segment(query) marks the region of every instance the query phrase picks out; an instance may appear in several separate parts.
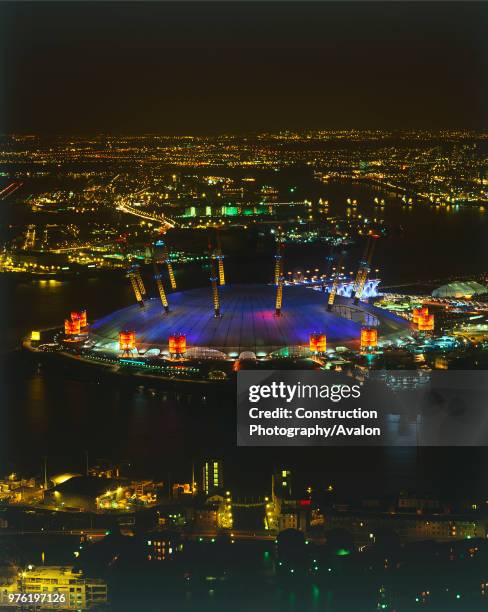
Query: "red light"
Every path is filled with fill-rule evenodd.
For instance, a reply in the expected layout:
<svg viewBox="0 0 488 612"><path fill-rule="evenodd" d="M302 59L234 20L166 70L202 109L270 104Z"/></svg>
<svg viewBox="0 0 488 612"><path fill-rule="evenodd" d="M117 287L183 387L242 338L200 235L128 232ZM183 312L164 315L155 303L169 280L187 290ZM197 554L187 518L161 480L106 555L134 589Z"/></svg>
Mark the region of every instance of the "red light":
<svg viewBox="0 0 488 612"><path fill-rule="evenodd" d="M80 324L80 327L83 328L87 326L87 315L86 310L81 310L83 311L75 311L71 312L71 319L74 323L74 321L79 320Z"/></svg>
<svg viewBox="0 0 488 612"><path fill-rule="evenodd" d="M377 328L364 327L361 329L361 333L360 340L361 348L372 347L376 347L378 342L378 332Z"/></svg>
<svg viewBox="0 0 488 612"><path fill-rule="evenodd" d="M136 335L134 331L123 331L119 333L119 347L121 351L129 351L133 350L136 346Z"/></svg>
<svg viewBox="0 0 488 612"><path fill-rule="evenodd" d="M75 335L80 334L80 322L78 319L73 321L74 320L70 320L66 319L64 324L65 334L69 336L70 335Z"/></svg>
<svg viewBox="0 0 488 612"><path fill-rule="evenodd" d="M324 353L326 350L326 335L321 333L311 333L309 340L309 347L312 352L317 353Z"/></svg>
<svg viewBox="0 0 488 612"><path fill-rule="evenodd" d="M175 334L170 336L168 341L169 347L169 353L172 355L181 355L185 354L187 346L186 345L186 335L182 334Z"/></svg>
<svg viewBox="0 0 488 612"><path fill-rule="evenodd" d="M419 317L417 322L419 331L433 331L434 329L434 315L432 314L427 314Z"/></svg>
<svg viewBox="0 0 488 612"><path fill-rule="evenodd" d="M424 317L428 316L428 308L426 307L423 307L419 308L414 308L412 312L412 319L414 324L418 324L418 321L420 317Z"/></svg>

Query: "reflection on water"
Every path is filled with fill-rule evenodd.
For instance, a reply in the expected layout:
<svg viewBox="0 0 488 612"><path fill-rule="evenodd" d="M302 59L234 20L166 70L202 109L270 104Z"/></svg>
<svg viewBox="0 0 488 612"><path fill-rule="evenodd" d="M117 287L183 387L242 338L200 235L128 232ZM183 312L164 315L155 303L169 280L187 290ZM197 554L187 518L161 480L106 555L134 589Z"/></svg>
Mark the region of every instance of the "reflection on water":
<svg viewBox="0 0 488 612"><path fill-rule="evenodd" d="M485 210L477 207L452 206L448 207L431 205L425 202L416 202L411 206L405 206L400 199L391 194L385 196L385 207L374 207L374 198L385 194L382 190L358 184L347 184L333 183L323 186L326 191L326 196L331 203L330 210L332 214L343 214L345 199L348 195L358 200L358 210L364 217L374 220L383 219L391 229L389 236L378 244L374 262L380 269L380 276L388 283L398 283L420 279L435 279L450 275L472 273L485 271L488 254L488 245L485 239L488 229L488 220Z"/></svg>
<svg viewBox="0 0 488 612"><path fill-rule="evenodd" d="M121 383L105 384L60 375L50 369L38 371L18 353L10 359L5 372L9 380L0 415L0 473L6 473L15 468L27 474L41 471L42 456L49 456L49 472L83 471L86 451L94 464L100 458L130 463L140 472L159 479L188 482L193 464L210 456L223 458L226 482L242 495L262 495L270 491L270 474L276 468L285 466L296 470L298 486L334 484L337 494L349 497L394 494L403 489L421 489L452 493L452 483L456 482L457 494L488 493L486 483L481 477L488 462L488 452L483 448L438 448L392 447L378 448L272 447L236 447L235 393L207 393L204 401L199 393L185 394ZM476 470L468 469L473 464L478 466Z"/></svg>

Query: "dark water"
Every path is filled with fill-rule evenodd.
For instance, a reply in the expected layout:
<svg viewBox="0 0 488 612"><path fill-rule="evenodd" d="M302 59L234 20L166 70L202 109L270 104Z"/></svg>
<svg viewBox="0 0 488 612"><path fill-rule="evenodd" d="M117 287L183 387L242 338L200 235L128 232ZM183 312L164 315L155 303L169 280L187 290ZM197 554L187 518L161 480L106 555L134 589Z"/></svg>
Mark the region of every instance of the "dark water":
<svg viewBox="0 0 488 612"><path fill-rule="evenodd" d="M357 199L359 213L369 219L383 219L391 231L387 237L379 241L373 261L374 266L380 269L379 275L387 285L417 280L441 279L454 275L465 275L486 272L488 267L488 210L476 207L451 207L435 206L419 201L410 207L405 206L401 199L378 188L370 188L358 183L333 183L320 186L317 195L329 200L331 214L344 215L346 198ZM384 208L374 207L374 197L386 199ZM350 265L351 269L356 269L355 260L351 257L346 265Z"/></svg>
<svg viewBox="0 0 488 612"><path fill-rule="evenodd" d="M304 448L270 449L238 449L235 445L234 393L207 393L203 400L200 392L175 394L164 389L136 388L126 383L85 380L50 369L40 369L15 350L21 337L33 329L59 325L72 308L86 307L91 320L132 302L131 292L122 274L107 274L96 278L80 278L63 281L22 280L4 276L0 278L1 304L1 344L4 350L0 415L0 475L14 468L25 473L40 472L41 457L48 454L51 473L66 470L82 471L86 450L92 463L101 458L129 462L141 472L167 480L189 480L192 463L210 456L223 457L227 485L244 495L255 495L270 491L270 470L284 466L296 469L300 483L322 486L332 483L343 496L379 495L404 489L431 491L461 497L488 493L488 485L482 476L488 466L488 453L483 449L308 449ZM454 273L481 272L487 263L486 214L476 209L437 210L421 204L412 210L404 209L398 201L387 200L384 218L394 226L403 225L403 233L394 232L378 246L377 263L388 283L402 283L418 278L447 277ZM319 187L333 206L341 206L348 195L359 200L361 207L372 201L376 192L360 186L325 185ZM317 254L298 249L288 249L287 255L300 265ZM264 263L261 269L252 268L253 280L269 273ZM235 275L242 279L250 272L234 262ZM184 284L198 277L202 283L206 275L188 274L186 281L180 270Z"/></svg>
<svg viewBox="0 0 488 612"><path fill-rule="evenodd" d="M92 464L101 459L130 463L137 472L169 481L189 481L193 461L196 466L207 457L223 457L226 485L241 495L253 496L270 492L272 469L290 467L297 471L297 485L324 487L332 483L337 493L349 498L394 493L402 489L432 491L447 496L452 493L456 496L488 495L488 486L484 477L488 463L488 452L482 448L348 448L237 448L235 444L235 403L233 390L227 393L207 392L204 398L199 394L176 393L162 389L84 380L49 369L39 370L17 354L9 356L4 372L4 390L0 420L0 473L13 469L40 473L42 457L48 455L50 473L65 471L83 471L86 451Z"/></svg>

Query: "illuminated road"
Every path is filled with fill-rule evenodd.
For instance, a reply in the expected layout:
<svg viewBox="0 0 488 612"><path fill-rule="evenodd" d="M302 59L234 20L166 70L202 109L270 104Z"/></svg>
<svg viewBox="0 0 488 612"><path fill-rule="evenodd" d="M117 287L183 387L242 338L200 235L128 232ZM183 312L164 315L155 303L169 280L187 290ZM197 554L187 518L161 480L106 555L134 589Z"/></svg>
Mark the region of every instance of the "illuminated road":
<svg viewBox="0 0 488 612"><path fill-rule="evenodd" d="M38 535L47 536L85 536L90 539L98 539L106 537L108 535L106 529L93 529L87 528L85 529L51 529L38 530L2 530L0 536L33 536L31 535L40 536Z"/></svg>
<svg viewBox="0 0 488 612"><path fill-rule="evenodd" d="M234 530L227 532L209 531L186 533L185 538L189 540L200 540L205 541L221 537L224 535L234 540L250 540L273 541L276 539L276 534L265 531L247 531Z"/></svg>
<svg viewBox="0 0 488 612"><path fill-rule="evenodd" d="M146 187L128 196L120 198L116 205L117 210L136 216L145 220L154 222L163 225L167 229L175 228L175 223L172 219L161 214L152 213L142 210L138 207L136 207L129 203L129 199L131 199L142 194L146 191Z"/></svg>
<svg viewBox="0 0 488 612"><path fill-rule="evenodd" d="M117 205L117 210L130 214L134 215L143 219L163 224L168 229L175 227L175 223L167 217L163 215L158 215L154 213L149 213L141 210L132 206L127 203Z"/></svg>
<svg viewBox="0 0 488 612"><path fill-rule="evenodd" d="M4 200L5 199L6 199L21 187L23 183L21 182L17 182L17 181L8 185L7 187L0 191L0 199Z"/></svg>

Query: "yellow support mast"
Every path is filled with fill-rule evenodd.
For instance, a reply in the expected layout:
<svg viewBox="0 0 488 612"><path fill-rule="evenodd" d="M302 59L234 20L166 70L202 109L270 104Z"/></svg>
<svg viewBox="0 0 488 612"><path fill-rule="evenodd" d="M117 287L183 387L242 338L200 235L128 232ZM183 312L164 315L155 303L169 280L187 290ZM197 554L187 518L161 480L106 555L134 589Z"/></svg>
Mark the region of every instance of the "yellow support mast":
<svg viewBox="0 0 488 612"><path fill-rule="evenodd" d="M224 268L223 255L218 253L216 257L218 263L219 283L222 286L226 285L225 284L225 275Z"/></svg>
<svg viewBox="0 0 488 612"><path fill-rule="evenodd" d="M169 276L171 288L175 291L177 287L174 273L173 269L172 264L168 258L166 262Z"/></svg>
<svg viewBox="0 0 488 612"><path fill-rule="evenodd" d="M279 317L281 316L283 293L284 274L283 273L283 243L281 233L277 236L277 251L275 257L275 273L274 277L276 288L275 315Z"/></svg>
<svg viewBox="0 0 488 612"><path fill-rule="evenodd" d="M156 261L153 259L154 278L156 282L156 286L157 286L160 299L163 307L166 313L170 312L169 311L169 305L166 293L164 287L161 274L159 271Z"/></svg>
<svg viewBox="0 0 488 612"><path fill-rule="evenodd" d="M166 245L165 244L163 254L164 252L164 257L167 268L170 281L170 285L172 290L176 290L177 286L173 268Z"/></svg>
<svg viewBox="0 0 488 612"><path fill-rule="evenodd" d="M142 296L146 296L146 291L139 268L136 268L134 273L137 283L138 283L140 292Z"/></svg>
<svg viewBox="0 0 488 612"><path fill-rule="evenodd" d="M217 238L217 248L215 251L215 259L217 260L218 268L218 272L219 284L224 287L225 283L224 259L222 252L220 237L218 228L216 232Z"/></svg>
<svg viewBox="0 0 488 612"><path fill-rule="evenodd" d="M344 250L340 255L337 265L336 271L335 271L333 283L328 298L327 310L330 312L332 310L335 300L340 279L341 272L343 259L345 255Z"/></svg>
<svg viewBox="0 0 488 612"><path fill-rule="evenodd" d="M274 281L274 285L278 285L279 280L281 273L281 256L282 255L279 254L275 255L275 264Z"/></svg>
<svg viewBox="0 0 488 612"><path fill-rule="evenodd" d="M162 304L165 311L165 312L169 312L169 306L165 290L162 281L161 275L160 274L156 276L155 277L155 278L160 298Z"/></svg>
<svg viewBox="0 0 488 612"><path fill-rule="evenodd" d="M215 261L212 255L210 259L211 269L211 275L210 279L212 288L212 294L214 310L214 316L218 318L221 316L220 309L220 304L218 288L217 282L217 278L215 266Z"/></svg>
<svg viewBox="0 0 488 612"><path fill-rule="evenodd" d="M352 295L354 304L357 305L359 302L363 292L369 272L371 268L371 263L374 250L376 243L376 239L380 236L377 234L370 234L367 241L363 258L360 262L360 266L356 278L353 293Z"/></svg>
<svg viewBox="0 0 488 612"><path fill-rule="evenodd" d="M282 300L283 292L283 277L280 277L279 281L278 281L276 294L275 311L275 315L279 317L280 315L281 317Z"/></svg>
<svg viewBox="0 0 488 612"><path fill-rule="evenodd" d="M127 274L132 286L136 300L140 307L144 307L144 303L142 295L140 289L139 284L136 278L134 271L131 269Z"/></svg>

